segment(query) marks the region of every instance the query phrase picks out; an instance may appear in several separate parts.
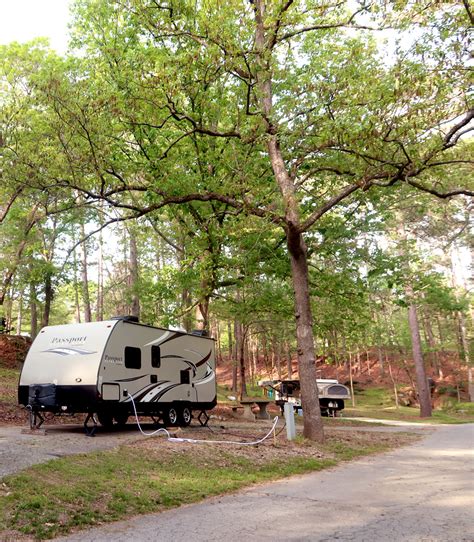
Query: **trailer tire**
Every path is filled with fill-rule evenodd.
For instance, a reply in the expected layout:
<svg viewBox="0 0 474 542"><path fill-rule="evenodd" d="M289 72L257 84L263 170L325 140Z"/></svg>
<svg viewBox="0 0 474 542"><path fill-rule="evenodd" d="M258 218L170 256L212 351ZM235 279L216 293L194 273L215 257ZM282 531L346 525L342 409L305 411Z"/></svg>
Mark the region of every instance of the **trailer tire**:
<svg viewBox="0 0 474 542"><path fill-rule="evenodd" d="M164 421L166 426L176 426L178 423L179 414L177 409L175 407L171 407L165 412Z"/></svg>
<svg viewBox="0 0 474 542"><path fill-rule="evenodd" d="M179 412L178 418L178 422L180 427L186 427L190 425L192 417L192 413L190 408L188 407L183 407Z"/></svg>
<svg viewBox="0 0 474 542"><path fill-rule="evenodd" d="M105 428L111 429L113 426L113 422L114 418L112 414L103 412L99 412L98 414L97 412L97 417L100 424Z"/></svg>
<svg viewBox="0 0 474 542"><path fill-rule="evenodd" d="M116 414L115 416L114 414L114 419L118 427L124 427L126 424L128 420L128 414Z"/></svg>

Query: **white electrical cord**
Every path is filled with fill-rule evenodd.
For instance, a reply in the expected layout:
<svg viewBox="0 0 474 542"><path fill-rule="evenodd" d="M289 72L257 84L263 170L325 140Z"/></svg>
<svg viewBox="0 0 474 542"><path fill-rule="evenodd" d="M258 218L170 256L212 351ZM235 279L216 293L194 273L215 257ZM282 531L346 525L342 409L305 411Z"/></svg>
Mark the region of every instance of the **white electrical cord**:
<svg viewBox="0 0 474 542"><path fill-rule="evenodd" d="M170 438L170 433L164 428L160 428L150 433L146 433L142 428L139 421L137 412L134 400L132 395L128 392L127 393L131 400L135 415L138 427L141 433L145 436L152 436L157 434L161 432L165 433L167 436L169 440Z"/></svg>
<svg viewBox="0 0 474 542"><path fill-rule="evenodd" d="M218 440L203 440L186 438L176 437L171 437L169 432L165 428L160 428L150 433L144 432L140 424L134 400L131 394L127 393L131 400L139 430L145 436L152 436L161 432L166 433L168 441L184 443L184 442L191 443L220 444L231 444L245 446L254 446L259 444L266 440L274 431L279 419L278 415L274 418L272 426L270 430L265 436L258 440L250 442L246 442Z"/></svg>

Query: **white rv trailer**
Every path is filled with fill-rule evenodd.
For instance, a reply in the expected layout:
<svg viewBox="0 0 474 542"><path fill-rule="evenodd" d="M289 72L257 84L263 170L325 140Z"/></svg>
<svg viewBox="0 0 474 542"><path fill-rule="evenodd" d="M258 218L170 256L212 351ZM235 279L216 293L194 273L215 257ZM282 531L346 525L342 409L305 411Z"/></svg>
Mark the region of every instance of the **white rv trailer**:
<svg viewBox="0 0 474 542"><path fill-rule="evenodd" d="M350 399L351 397L349 388L341 384L335 379L317 379L320 408L322 416L336 416L337 412L344 409L344 400ZM296 411L302 408L300 392L300 380L261 380L257 384L264 388L266 395L274 399L276 404L279 405L283 413L283 407L285 403L291 403Z"/></svg>
<svg viewBox="0 0 474 542"><path fill-rule="evenodd" d="M96 413L101 425L125 424L128 416L133 413L132 396L139 415L161 418L165 424L186 426L190 423L193 410L204 412L216 406L216 390L214 340L200 332L188 333L181 331L159 328L141 324L132 317L117 317L110 320L87 323L52 326L43 328L34 341L28 353L21 373L18 394L20 404L28 408L35 417L43 412L62 413L87 413L89 417Z"/></svg>

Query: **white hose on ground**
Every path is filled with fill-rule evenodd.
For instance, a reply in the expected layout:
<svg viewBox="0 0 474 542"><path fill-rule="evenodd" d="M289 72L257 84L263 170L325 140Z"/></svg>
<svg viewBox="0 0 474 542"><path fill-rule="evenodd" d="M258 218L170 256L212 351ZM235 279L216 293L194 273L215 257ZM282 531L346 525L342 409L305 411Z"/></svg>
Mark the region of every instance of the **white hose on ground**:
<svg viewBox="0 0 474 542"><path fill-rule="evenodd" d="M131 400L135 415L138 427L141 433L145 436L153 436L161 432L166 434L169 440L170 436L170 433L164 428L160 428L150 433L146 433L142 428L139 421L137 412L134 400L132 395L128 392L127 393Z"/></svg>
<svg viewBox="0 0 474 542"><path fill-rule="evenodd" d="M127 393L131 400L139 430L145 436L152 436L162 432L167 435L167 440L173 442L191 443L196 444L196 443L215 444L231 444L243 446L254 446L259 444L266 440L274 431L278 422L279 418L277 415L273 420L273 424L269 432L263 437L255 441L250 442L215 440L206 440L176 437L171 437L169 432L164 428L160 428L150 433L144 432L140 424L134 400L131 394Z"/></svg>

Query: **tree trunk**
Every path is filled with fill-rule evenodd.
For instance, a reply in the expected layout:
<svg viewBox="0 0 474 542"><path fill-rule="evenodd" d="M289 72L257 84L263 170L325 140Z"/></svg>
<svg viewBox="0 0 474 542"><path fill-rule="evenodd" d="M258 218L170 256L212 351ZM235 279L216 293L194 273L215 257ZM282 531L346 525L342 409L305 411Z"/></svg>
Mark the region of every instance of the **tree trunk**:
<svg viewBox="0 0 474 542"><path fill-rule="evenodd" d="M315 372L315 352L312 325L312 316L310 303L309 282L306 247L301 233L290 230L287 235L287 243L290 256L295 302L295 312L297 343L298 366L300 383L304 425L303 433L306 438L320 442L324 441L324 432L319 403L319 398Z"/></svg>
<svg viewBox="0 0 474 542"><path fill-rule="evenodd" d="M312 318L310 302L307 251L300 222L299 205L296 195L296 188L294 182L288 173L279 144L277 125L273 123L272 104L272 73L271 56L273 52L270 48L271 39L266 33L270 31L265 24L266 15L265 11L266 5L264 0L254 0L256 62L258 67L256 75L259 94L258 98L266 128L267 136L266 145L273 173L281 194L285 212L285 223L284 227L291 266L291 271L295 300L295 315L299 372L304 425L303 434L307 439L324 442L324 433L319 404L318 390L315 375L315 352L312 328Z"/></svg>
<svg viewBox="0 0 474 542"><path fill-rule="evenodd" d="M348 360L349 366L349 378L351 394L352 407L356 406L354 390L353 379L353 373L352 358L352 354L350 351L349 354Z"/></svg>
<svg viewBox="0 0 474 542"><path fill-rule="evenodd" d="M380 376L383 377L384 375L385 370L384 365L384 360L382 348L380 344L378 344L377 347L378 360L380 371Z"/></svg>
<svg viewBox="0 0 474 542"><path fill-rule="evenodd" d="M84 322L92 322L92 316L90 300L89 292L88 275L88 263L87 258L88 258L86 242L84 240L81 242L82 254L82 266L81 270L82 278L82 293L84 308ZM85 230L83 222L81 222L81 235L83 240L85 237Z"/></svg>
<svg viewBox="0 0 474 542"><path fill-rule="evenodd" d="M233 338L232 334L232 330L230 320L228 323L228 333L229 355L229 359L232 364L232 390L235 394L237 391L237 367L236 356L234 350ZM234 325L235 328L235 322Z"/></svg>
<svg viewBox="0 0 474 542"><path fill-rule="evenodd" d="M430 355L433 369L436 371L438 378L440 378L442 374L440 370L439 353L437 348L433 331L431 324L429 315L425 313L424 324L424 328L426 333L427 341L430 351Z"/></svg>
<svg viewBox="0 0 474 542"><path fill-rule="evenodd" d="M461 349L461 358L467 366L468 380L468 393L470 402L474 402L474 391L473 372L473 368L471 363L470 356L469 342L466 330L466 322L465 315L461 311L457 311L457 317L459 330Z"/></svg>
<svg viewBox="0 0 474 542"><path fill-rule="evenodd" d="M129 286L131 293L131 301L130 314L140 319L140 302L138 290L139 274L138 252L137 247L137 242L135 232L131 227L129 230L130 255L129 264Z"/></svg>
<svg viewBox="0 0 474 542"><path fill-rule="evenodd" d="M205 330L209 330L209 304L210 300L209 296L204 296L199 302L196 308L196 325L197 329Z"/></svg>
<svg viewBox="0 0 474 542"><path fill-rule="evenodd" d="M420 404L420 417L430 417L432 413L431 397L425 370L421 345L420 333L416 306L412 301L409 306L409 323L412 341L412 348L417 380L418 395ZM412 293L410 287L409 289L409 294Z"/></svg>
<svg viewBox="0 0 474 542"><path fill-rule="evenodd" d="M387 354L386 356L387 362L389 370L390 379L391 379L394 391L394 396L395 400L396 408L399 409L399 402L397 386L395 379L394 379L391 365L390 360L389 361Z"/></svg>
<svg viewBox="0 0 474 542"><path fill-rule="evenodd" d="M30 335L33 340L36 337L38 330L37 308L36 291L34 284L30 284Z"/></svg>
<svg viewBox="0 0 474 542"><path fill-rule="evenodd" d="M44 288L45 299L42 318L41 326L46 327L49 323L51 305L54 293L52 285L51 275L50 271L46 273Z"/></svg>
<svg viewBox="0 0 474 542"><path fill-rule="evenodd" d="M238 373L240 382L239 395L240 400L242 397L247 395L246 384L245 368L244 349L244 337L243 326L239 321L235 320L234 325L235 351L235 362L236 374L238 370Z"/></svg>
<svg viewBox="0 0 474 542"><path fill-rule="evenodd" d="M23 298L24 292L23 287L20 291L18 301L17 323L16 328L16 333L17 335L21 335L22 330L23 312Z"/></svg>
<svg viewBox="0 0 474 542"><path fill-rule="evenodd" d="M104 278L103 246L103 232L102 229L99 233L98 250L98 259L97 282L97 288L96 311L96 321L102 321L104 317ZM102 224L102 217L101 219L101 226Z"/></svg>
<svg viewBox="0 0 474 542"><path fill-rule="evenodd" d="M286 342L286 351L287 371L287 377L290 381L292 378L293 370L292 365L292 361L290 343L288 339Z"/></svg>

